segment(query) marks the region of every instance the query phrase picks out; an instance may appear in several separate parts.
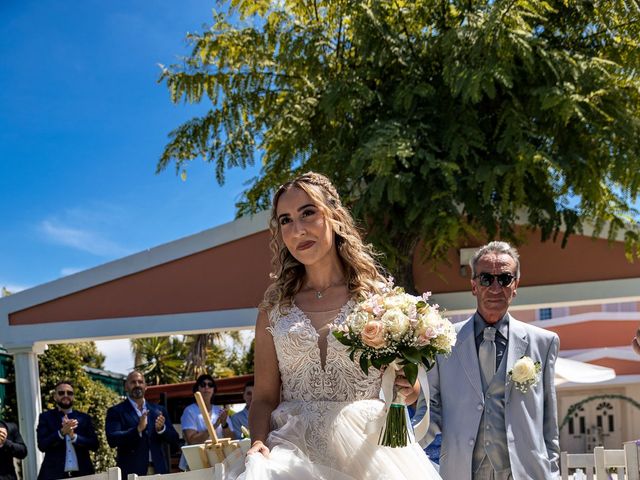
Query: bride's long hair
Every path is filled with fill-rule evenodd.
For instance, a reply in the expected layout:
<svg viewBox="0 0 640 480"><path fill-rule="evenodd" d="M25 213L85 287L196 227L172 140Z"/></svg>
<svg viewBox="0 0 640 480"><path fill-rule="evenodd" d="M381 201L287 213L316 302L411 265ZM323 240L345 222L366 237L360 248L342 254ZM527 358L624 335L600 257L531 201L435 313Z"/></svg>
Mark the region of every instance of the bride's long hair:
<svg viewBox="0 0 640 480"><path fill-rule="evenodd" d="M333 230L336 249L344 271L345 281L351 296L356 298L368 292L377 292L384 281L379 264L375 260L376 254L371 246L364 243L361 236L349 211L344 207L334 186L326 176L313 172L308 172L279 187L273 198L272 209L269 226L271 234L270 247L272 251L272 270L270 277L274 280L265 293L259 308L267 311L276 306L281 307L290 306L295 296L302 289L306 268L289 251L283 241L277 215L277 205L282 194L293 188L297 188L305 192L311 198Z"/></svg>

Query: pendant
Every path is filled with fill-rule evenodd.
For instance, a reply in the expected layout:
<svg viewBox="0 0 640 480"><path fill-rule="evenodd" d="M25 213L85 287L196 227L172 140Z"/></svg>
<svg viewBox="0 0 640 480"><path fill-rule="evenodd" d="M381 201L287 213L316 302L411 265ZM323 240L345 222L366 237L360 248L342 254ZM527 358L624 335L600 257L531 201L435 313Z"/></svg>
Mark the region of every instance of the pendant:
<svg viewBox="0 0 640 480"><path fill-rule="evenodd" d="M316 291L316 293L315 294L317 299L321 299L323 297L323 293L320 291Z"/></svg>

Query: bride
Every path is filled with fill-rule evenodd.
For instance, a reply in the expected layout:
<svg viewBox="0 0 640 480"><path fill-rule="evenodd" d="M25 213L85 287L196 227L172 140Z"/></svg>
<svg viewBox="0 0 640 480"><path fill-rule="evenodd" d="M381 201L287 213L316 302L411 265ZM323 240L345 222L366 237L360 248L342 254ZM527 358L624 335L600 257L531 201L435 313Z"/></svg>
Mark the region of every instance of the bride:
<svg viewBox="0 0 640 480"><path fill-rule="evenodd" d="M356 301L365 293L376 291L383 282L369 247L363 244L350 214L342 204L334 187L326 177L315 173L307 173L280 187L274 197L270 223L274 283L266 291L257 320L255 343L255 387L249 422L252 442L246 461L246 471L238 478L250 480L286 479L395 480L414 478L432 480L441 479L417 443L402 448L378 447L378 431L367 430L367 425L383 415L384 403L379 399L381 372L373 367L366 376L357 364L349 358L346 347L340 344L331 333L331 325L342 322ZM411 404L417 397L420 385L413 386L400 375L395 383Z"/></svg>

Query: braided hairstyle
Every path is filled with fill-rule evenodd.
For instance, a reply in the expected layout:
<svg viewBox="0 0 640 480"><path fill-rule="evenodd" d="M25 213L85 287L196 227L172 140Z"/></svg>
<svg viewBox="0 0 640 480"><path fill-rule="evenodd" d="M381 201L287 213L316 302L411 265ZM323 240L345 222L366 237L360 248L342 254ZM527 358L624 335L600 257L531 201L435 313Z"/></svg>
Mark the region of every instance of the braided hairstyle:
<svg viewBox="0 0 640 480"><path fill-rule="evenodd" d="M352 297L358 297L370 292L378 292L384 281L380 267L375 259L377 255L371 245L364 243L351 214L343 205L334 186L326 176L313 172L308 172L278 187L273 199L272 210L269 225L271 234L270 247L272 251L272 272L270 276L274 281L266 291L260 308L266 311L270 310L276 306L281 307L291 306L295 296L303 286L305 274L305 267L289 251L283 242L277 214L277 206L281 195L293 188L297 188L305 192L320 211L334 232L334 240L343 269L347 286Z"/></svg>

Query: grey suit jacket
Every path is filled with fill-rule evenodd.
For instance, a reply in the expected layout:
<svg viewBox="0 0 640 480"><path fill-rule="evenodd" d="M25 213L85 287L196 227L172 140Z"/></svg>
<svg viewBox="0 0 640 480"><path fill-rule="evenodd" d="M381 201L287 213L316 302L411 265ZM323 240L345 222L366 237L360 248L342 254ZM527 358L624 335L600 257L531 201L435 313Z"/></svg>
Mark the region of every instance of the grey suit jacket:
<svg viewBox="0 0 640 480"><path fill-rule="evenodd" d="M525 394L515 388L507 376L505 398L505 422L510 463L514 480L545 480L558 478L559 440L554 372L555 362L559 347L559 338L555 333L518 321L510 316L507 361L507 372L511 370L515 362L525 355L541 363L541 380ZM436 364L429 374L431 417L429 431L423 444L429 444L437 432L442 432L442 443L440 461L440 473L444 480L463 480L472 478L472 455L484 406L484 399L474 335L473 317L456 325L458 336L456 344L450 356L438 356Z"/></svg>

